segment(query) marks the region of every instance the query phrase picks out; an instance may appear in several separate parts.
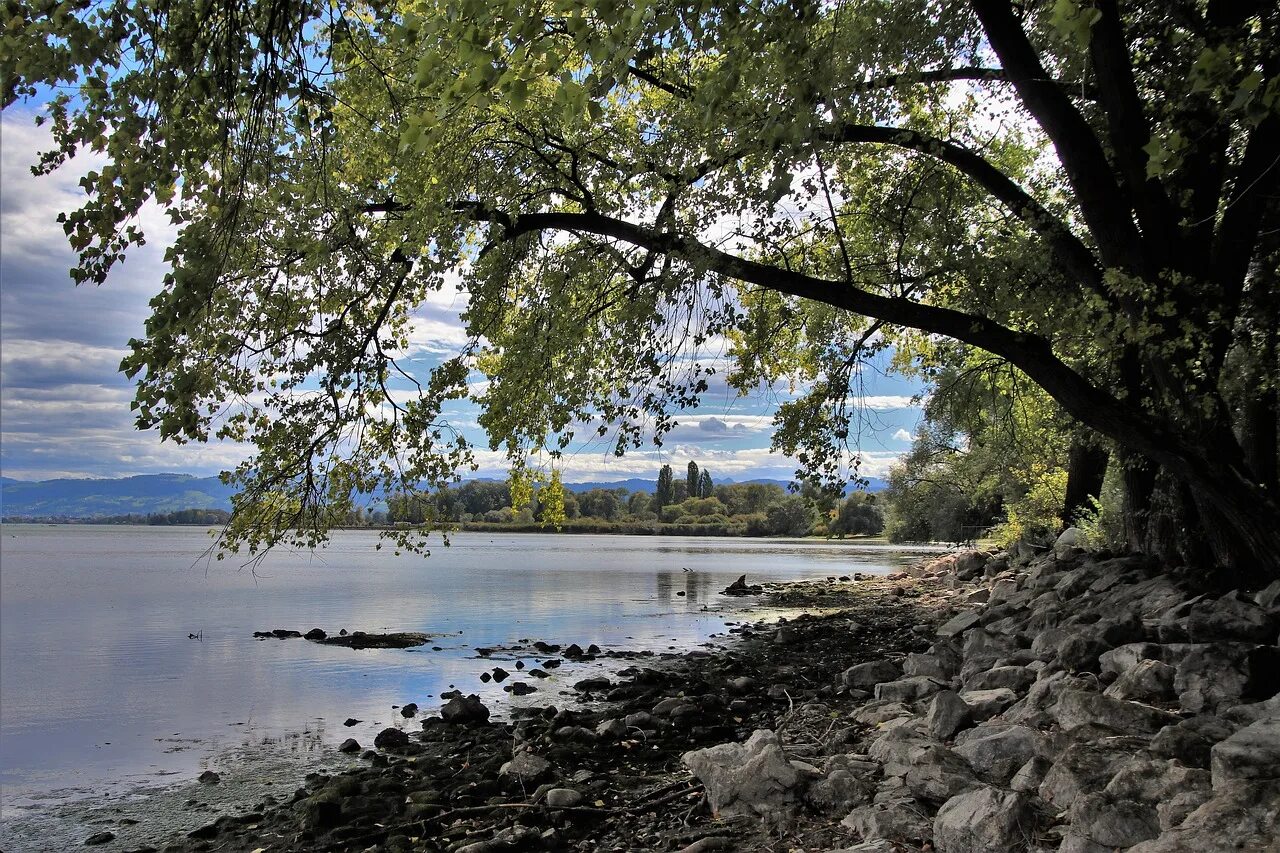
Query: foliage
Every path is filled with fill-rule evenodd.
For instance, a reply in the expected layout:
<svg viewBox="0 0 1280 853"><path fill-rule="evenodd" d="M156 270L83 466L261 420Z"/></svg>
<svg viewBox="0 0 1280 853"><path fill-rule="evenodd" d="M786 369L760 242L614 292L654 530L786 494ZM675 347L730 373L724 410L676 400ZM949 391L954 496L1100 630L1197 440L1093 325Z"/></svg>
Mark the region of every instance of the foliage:
<svg viewBox="0 0 1280 853"><path fill-rule="evenodd" d="M778 535L796 537L806 536L812 531L817 520L817 514L811 502L802 495L791 495L779 502L770 506L766 513L768 535Z"/></svg>
<svg viewBox="0 0 1280 853"><path fill-rule="evenodd" d="M37 168L52 171L80 147L103 153L108 164L84 178L85 202L64 217L79 280L99 282L143 238L136 214L155 199L182 229L152 315L122 366L137 382L137 423L175 441L242 440L258 449L229 479L242 487L228 539L258 549L283 538L311 545L364 494L440 489L474 463L471 446L449 426L449 404L475 391L489 440L520 468L536 453L550 463L585 430L613 431L617 453L663 437L709 386L704 344L718 336L730 341L729 383L742 391L779 381L797 391L779 407L775 443L812 477L838 483L858 473L856 379L860 361L887 349L924 362L943 338L957 340L1009 362L1078 421L1181 480L1222 564L1280 572L1273 440L1242 446L1242 419L1266 421L1232 396L1245 365L1273 387L1274 285L1280 223L1274 153L1280 146L1280 11L1275 4L882 0L742 4L541 0L362 2L211 0L190 4L9 4L0 49L5 100L45 98L55 142ZM400 376L414 306L455 281L466 296L470 345L427 376Z"/></svg>
<svg viewBox="0 0 1280 853"><path fill-rule="evenodd" d="M884 530L885 522L880 506L875 496L862 492L855 492L841 502L835 516L828 524L828 535L843 538L847 535L878 535Z"/></svg>
<svg viewBox="0 0 1280 853"><path fill-rule="evenodd" d="M655 495L652 503L655 510L659 511L664 507L672 503L675 499L673 484L673 474L670 465L663 465L658 474Z"/></svg>

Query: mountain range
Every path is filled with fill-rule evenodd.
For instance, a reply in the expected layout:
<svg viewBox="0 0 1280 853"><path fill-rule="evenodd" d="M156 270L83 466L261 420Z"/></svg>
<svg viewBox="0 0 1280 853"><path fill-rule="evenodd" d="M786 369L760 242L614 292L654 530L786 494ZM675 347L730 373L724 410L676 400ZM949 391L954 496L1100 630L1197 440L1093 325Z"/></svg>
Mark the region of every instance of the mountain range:
<svg viewBox="0 0 1280 853"><path fill-rule="evenodd" d="M222 483L218 478L166 473L111 479L58 479L42 481L23 481L0 476L0 517L50 517L89 518L97 516L173 512L185 509L215 509L230 510L234 489ZM577 494L597 488L616 488L653 493L657 485L654 480L633 478L619 481L566 483L564 487ZM887 485L882 479L871 478L867 491L876 492L883 490ZM786 488L789 481L772 479L753 479L742 482L773 484ZM734 483L729 478L717 479L717 483Z"/></svg>

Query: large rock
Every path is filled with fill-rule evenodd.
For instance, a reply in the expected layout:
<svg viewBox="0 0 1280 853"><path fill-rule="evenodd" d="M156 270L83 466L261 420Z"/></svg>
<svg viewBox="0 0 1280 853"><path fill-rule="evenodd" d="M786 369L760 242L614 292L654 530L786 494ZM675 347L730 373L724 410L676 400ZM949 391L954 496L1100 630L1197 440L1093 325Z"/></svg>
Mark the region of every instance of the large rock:
<svg viewBox="0 0 1280 853"><path fill-rule="evenodd" d="M901 673L900 667L888 660L876 660L851 667L844 671L841 677L842 682L846 687L854 689L873 689L878 683L891 681L898 678Z"/></svg>
<svg viewBox="0 0 1280 853"><path fill-rule="evenodd" d="M1007 853L1024 847L1032 832L1034 817L1027 797L1022 794L990 787L983 787L955 797L945 803L939 811L934 822L934 844L939 853Z"/></svg>
<svg viewBox="0 0 1280 853"><path fill-rule="evenodd" d="M875 684L874 697L879 700L894 702L914 702L932 695L947 687L945 683L934 678L926 676L913 676L907 678Z"/></svg>
<svg viewBox="0 0 1280 853"><path fill-rule="evenodd" d="M944 623L937 630L937 634L942 637L952 637L963 633L979 623L980 615L977 611L970 610L961 612Z"/></svg>
<svg viewBox="0 0 1280 853"><path fill-rule="evenodd" d="M973 718L977 721L984 721L998 714L1018 701L1018 697L1015 692L1007 688L994 688L996 689L964 691L959 694L961 699L970 707Z"/></svg>
<svg viewBox="0 0 1280 853"><path fill-rule="evenodd" d="M1053 547L1053 552L1056 557L1062 558L1071 556L1075 549L1079 549L1085 547L1085 533L1077 527L1069 527L1056 538Z"/></svg>
<svg viewBox="0 0 1280 853"><path fill-rule="evenodd" d="M1212 747L1210 764L1213 788L1218 790L1238 781L1280 779L1280 716L1251 723Z"/></svg>
<svg viewBox="0 0 1280 853"><path fill-rule="evenodd" d="M927 747L918 754L903 778L903 784L916 798L929 803L940 804L961 793L978 787L980 783L966 761L953 751L943 746L934 744Z"/></svg>
<svg viewBox="0 0 1280 853"><path fill-rule="evenodd" d="M1092 632L1072 634L1061 641L1057 650L1057 659L1066 670L1073 672L1096 672L1100 667L1100 656L1111 648Z"/></svg>
<svg viewBox="0 0 1280 853"><path fill-rule="evenodd" d="M490 711L481 701L477 695L472 694L464 697L456 696L448 701L441 709L441 716L446 723L461 724L475 724L488 722Z"/></svg>
<svg viewBox="0 0 1280 853"><path fill-rule="evenodd" d="M1202 600L1192 607L1186 618L1186 629L1192 641L1209 642L1224 640L1235 640L1255 642L1266 642L1275 638L1276 620L1265 610L1254 603L1242 600L1234 593L1229 593L1214 601Z"/></svg>
<svg viewBox="0 0 1280 853"><path fill-rule="evenodd" d="M959 695L952 691L942 691L934 696L929 708L925 721L931 736L939 740L948 740L961 730L972 724L972 714L970 708Z"/></svg>
<svg viewBox="0 0 1280 853"><path fill-rule="evenodd" d="M1050 713L1063 730L1068 730L1090 724L1102 726L1121 733L1154 733L1164 726L1178 722L1179 718L1173 714L1154 707L1083 690L1071 689L1062 691Z"/></svg>
<svg viewBox="0 0 1280 853"><path fill-rule="evenodd" d="M1001 784L1007 783L1019 769L1037 754L1044 738L1040 733L1026 726L1010 726L985 735L982 728L971 731L974 735L955 747L955 752L964 758L981 777L989 781Z"/></svg>
<svg viewBox="0 0 1280 853"><path fill-rule="evenodd" d="M1114 775L1120 765L1146 745L1139 738L1111 738L1103 741L1087 741L1067 746L1055 760L1038 789L1039 797L1064 811L1082 794L1102 790Z"/></svg>
<svg viewBox="0 0 1280 853"><path fill-rule="evenodd" d="M808 787L803 797L820 812L845 814L855 807L869 803L875 791L875 785L866 776L849 769L839 767L829 770L823 778Z"/></svg>
<svg viewBox="0 0 1280 853"><path fill-rule="evenodd" d="M931 832L927 809L920 803L909 798L889 800L855 808L841 821L841 825L856 832L865 840L883 839L897 841L917 842L928 838Z"/></svg>
<svg viewBox="0 0 1280 853"><path fill-rule="evenodd" d="M998 666L988 670L974 674L965 680L963 685L965 690L980 690L1000 688L1008 688L1020 693L1025 691L1036 680L1036 673L1025 666L1006 665Z"/></svg>
<svg viewBox="0 0 1280 853"><path fill-rule="evenodd" d="M1162 832L1157 838L1134 845L1125 853L1209 853L1219 851L1247 851L1261 853L1273 853L1280 845L1280 782L1269 781L1236 781L1214 791L1214 796L1189 813L1181 823Z"/></svg>
<svg viewBox="0 0 1280 853"><path fill-rule="evenodd" d="M1185 710L1195 713L1216 711L1221 707L1237 704L1245 694L1249 685L1248 665L1249 647L1236 644L1216 644L1185 645L1176 666L1174 685L1180 703Z"/></svg>
<svg viewBox="0 0 1280 853"><path fill-rule="evenodd" d="M947 669L943 661L937 655L912 653L907 655L902 668L903 674L909 676L926 676L942 680L949 679L954 672Z"/></svg>
<svg viewBox="0 0 1280 853"><path fill-rule="evenodd" d="M1160 646L1154 643L1142 642L1135 642L1121 645L1102 654L1099 659L1101 671L1104 675L1120 675L1144 660L1162 660L1162 650Z"/></svg>
<svg viewBox="0 0 1280 853"><path fill-rule="evenodd" d="M724 816L740 815L782 817L794 807L800 795L798 772L784 756L776 733L766 730L758 730L744 743L728 743L685 753L682 758L683 763L704 785L713 814Z"/></svg>
<svg viewBox="0 0 1280 853"><path fill-rule="evenodd" d="M1108 849L1127 847L1155 837L1161 832L1155 807L1130 800L1115 800L1102 793L1088 793L1077 799L1069 811L1070 825L1069 835L1076 835Z"/></svg>
<svg viewBox="0 0 1280 853"><path fill-rule="evenodd" d="M499 770L499 775L511 777L522 783L529 783L536 782L547 774L551 768L550 762L541 756L526 750L523 750L515 753L511 760L502 764Z"/></svg>
<svg viewBox="0 0 1280 853"><path fill-rule="evenodd" d="M1118 699L1151 702L1169 700L1175 696L1174 685L1176 669L1158 660L1142 660L1121 674L1119 678L1104 691L1104 695Z"/></svg>
<svg viewBox="0 0 1280 853"><path fill-rule="evenodd" d="M1207 798L1210 787L1210 775L1206 770L1186 767L1173 760L1152 758L1144 755L1138 755L1121 764L1103 792L1114 800L1130 800L1153 806L1182 792L1202 790Z"/></svg>

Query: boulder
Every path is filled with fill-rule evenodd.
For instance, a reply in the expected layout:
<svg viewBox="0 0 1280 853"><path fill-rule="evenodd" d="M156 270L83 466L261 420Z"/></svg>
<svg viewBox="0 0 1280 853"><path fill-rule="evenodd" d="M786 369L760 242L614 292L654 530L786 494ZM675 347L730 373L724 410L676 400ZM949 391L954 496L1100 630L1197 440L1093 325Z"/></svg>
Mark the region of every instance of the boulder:
<svg viewBox="0 0 1280 853"><path fill-rule="evenodd" d="M1102 654L1099 658L1102 675L1119 675L1136 665L1143 660L1162 660L1162 648L1155 643L1141 642L1135 642L1121 645Z"/></svg>
<svg viewBox="0 0 1280 853"><path fill-rule="evenodd" d="M1265 780L1280 780L1280 716L1256 721L1241 729L1212 747L1210 761L1213 789L1218 790L1238 781Z"/></svg>
<svg viewBox="0 0 1280 853"><path fill-rule="evenodd" d="M1130 800L1115 800L1102 793L1087 793L1077 799L1069 809L1070 829L1067 836L1080 836L1107 849L1128 847L1155 837L1161 832L1155 807Z"/></svg>
<svg viewBox="0 0 1280 853"><path fill-rule="evenodd" d="M826 813L847 813L855 807L869 803L875 791L875 785L864 776L845 768L838 768L828 771L824 777L813 784L805 791L805 800L821 812Z"/></svg>
<svg viewBox="0 0 1280 853"><path fill-rule="evenodd" d="M484 723L488 721L490 713L488 708L481 701L477 695L473 694L466 696L456 696L441 707L441 717L446 723L461 724L467 724Z"/></svg>
<svg viewBox="0 0 1280 853"><path fill-rule="evenodd" d="M1037 755L1028 760L1014 775L1009 783L1009 787L1013 790L1025 793L1035 793L1043 781L1048 771L1052 766L1052 762L1046 757Z"/></svg>
<svg viewBox="0 0 1280 853"><path fill-rule="evenodd" d="M1018 701L1018 695L1008 688L994 688L996 689L963 691L959 694L961 699L968 705L975 721L984 721L998 714Z"/></svg>
<svg viewBox="0 0 1280 853"><path fill-rule="evenodd" d="M979 623L979 614L975 609L961 612L944 623L937 630L937 635L943 637L952 637L963 633Z"/></svg>
<svg viewBox="0 0 1280 853"><path fill-rule="evenodd" d="M937 693L931 702L925 720L930 735L939 740L948 740L961 730L973 724L971 709L958 694L950 690Z"/></svg>
<svg viewBox="0 0 1280 853"><path fill-rule="evenodd" d="M514 754L512 759L504 763L499 769L499 775L512 778L524 784L532 783L537 781L550 772L551 766L550 762L545 758L527 750L520 750Z"/></svg>
<svg viewBox="0 0 1280 853"><path fill-rule="evenodd" d="M952 673L947 671L941 659L937 655L912 653L907 655L902 668L903 674L907 676L925 676L943 680L949 679Z"/></svg>
<svg viewBox="0 0 1280 853"><path fill-rule="evenodd" d="M1157 660L1142 660L1122 673L1118 679L1104 691L1104 695L1119 699L1147 702L1166 701L1175 697L1174 684L1177 669Z"/></svg>
<svg viewBox="0 0 1280 853"><path fill-rule="evenodd" d="M1068 689L1062 691L1056 704L1048 711L1062 729L1067 730L1090 724L1102 726L1121 733L1154 733L1166 725L1177 722L1180 718L1173 714L1150 706L1080 689Z"/></svg>
<svg viewBox="0 0 1280 853"><path fill-rule="evenodd" d="M1014 725L984 735L982 728L972 730L973 737L967 738L964 743L955 746L955 752L964 758L978 775L989 781L1001 784L1007 783L1019 769L1038 753L1044 739L1040 733L1028 727Z"/></svg>
<svg viewBox="0 0 1280 853"><path fill-rule="evenodd" d="M983 787L955 797L945 803L939 811L933 825L934 844L939 853L1005 853L1024 847L1033 827L1034 817L1028 798L1022 794L990 787Z"/></svg>
<svg viewBox="0 0 1280 853"><path fill-rule="evenodd" d="M981 576L985 567L989 562L992 556L985 552L976 550L967 550L954 555L954 568L957 578L961 580L972 580Z"/></svg>
<svg viewBox="0 0 1280 853"><path fill-rule="evenodd" d="M1072 634L1059 643L1057 651L1057 659L1066 670L1073 672L1096 672L1100 667L1100 656L1111 648L1091 632Z"/></svg>
<svg viewBox="0 0 1280 853"><path fill-rule="evenodd" d="M842 673L841 680L845 687L859 689L873 689L878 683L892 681L898 678L902 671L896 664L887 660L878 660L852 666Z"/></svg>
<svg viewBox="0 0 1280 853"><path fill-rule="evenodd" d="M1233 640L1255 642L1267 642L1274 638L1277 621L1265 610L1252 602L1243 600L1234 593L1229 593L1214 601L1202 600L1194 605L1186 617L1185 626L1192 641L1207 642Z"/></svg>
<svg viewBox="0 0 1280 853"><path fill-rule="evenodd" d="M984 690L1005 687L1020 693L1026 691L1035 680L1036 674L1025 666L1006 665L997 667L972 675L964 681L964 690Z"/></svg>
<svg viewBox="0 0 1280 853"><path fill-rule="evenodd" d="M800 775L785 757L775 732L758 729L745 743L728 743L685 753L681 761L704 784L709 804L714 815L781 816L792 809L798 800Z"/></svg>
<svg viewBox="0 0 1280 853"><path fill-rule="evenodd" d="M856 832L865 840L919 841L928 838L931 833L931 828L927 810L920 802L907 798L882 801L855 808L841 821L841 825Z"/></svg>
<svg viewBox="0 0 1280 853"><path fill-rule="evenodd" d="M1185 710L1196 713L1217 711L1220 707L1238 704L1246 692L1249 682L1247 667L1249 647L1236 644L1197 644L1187 646L1176 666L1174 685L1180 703Z"/></svg>
<svg viewBox="0 0 1280 853"><path fill-rule="evenodd" d="M914 702L932 695L945 688L947 684L937 679L926 676L915 676L907 678L875 684L874 695L877 700L895 702Z"/></svg>
<svg viewBox="0 0 1280 853"><path fill-rule="evenodd" d="M959 794L981 785L965 760L953 751L941 745L932 744L917 754L903 777L903 783L913 796L926 803L941 804Z"/></svg>
<svg viewBox="0 0 1280 853"><path fill-rule="evenodd" d="M1181 822L1166 829L1157 837L1130 847L1126 853L1207 853L1211 851L1255 851L1269 853L1277 849L1277 839L1280 835L1280 783L1275 780L1260 781L1236 781L1214 790L1213 796L1190 812Z"/></svg>
<svg viewBox="0 0 1280 853"><path fill-rule="evenodd" d="M409 745L410 739L408 734L402 730L394 728L385 728L375 738L374 743L375 747L381 749L394 749Z"/></svg>
<svg viewBox="0 0 1280 853"><path fill-rule="evenodd" d="M1119 765L1117 771L1104 789L1104 793L1116 800L1130 800L1154 806L1178 793L1197 790L1206 792L1206 799L1211 786L1210 775L1206 770L1186 767L1173 760L1152 758L1145 755L1138 755Z"/></svg>
<svg viewBox="0 0 1280 853"><path fill-rule="evenodd" d="M1083 794L1102 790L1115 774L1117 769L1144 745L1137 738L1112 738L1104 741L1086 741L1067 746L1058 756L1037 790L1041 799L1063 810L1069 808L1076 799Z"/></svg>

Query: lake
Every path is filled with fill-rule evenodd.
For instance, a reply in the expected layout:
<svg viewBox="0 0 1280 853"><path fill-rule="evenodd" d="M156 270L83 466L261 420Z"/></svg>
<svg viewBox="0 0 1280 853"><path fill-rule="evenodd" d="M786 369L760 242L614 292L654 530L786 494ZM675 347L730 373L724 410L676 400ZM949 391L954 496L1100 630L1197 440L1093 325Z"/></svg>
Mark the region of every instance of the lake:
<svg viewBox="0 0 1280 853"><path fill-rule="evenodd" d="M495 663L480 660L474 649L527 639L634 650L689 649L725 633L725 622L743 618L754 602L717 594L742 573L752 582L892 571L920 553L874 543L704 538L472 533L454 534L450 548L435 542L430 558L376 551L376 532L342 531L317 554L274 551L253 573L233 563L200 559L211 539L197 528L7 525L0 527L0 843L6 851L49 849L23 841L51 815L83 819L89 804L129 802L141 793L189 783L204 768L250 783L296 786L307 769L344 760L333 748L348 736L368 745L386 725L418 728L393 708L414 701L429 713L450 687L481 694L499 715L513 704L565 704L564 689L586 675L628 664L610 660L565 665L528 697L514 699L478 677ZM255 629L422 631L440 636L416 649L357 651L296 640L254 640ZM65 842L83 841L73 826Z"/></svg>

